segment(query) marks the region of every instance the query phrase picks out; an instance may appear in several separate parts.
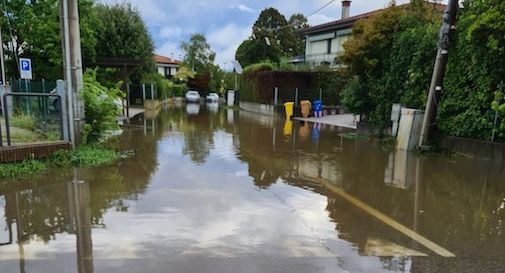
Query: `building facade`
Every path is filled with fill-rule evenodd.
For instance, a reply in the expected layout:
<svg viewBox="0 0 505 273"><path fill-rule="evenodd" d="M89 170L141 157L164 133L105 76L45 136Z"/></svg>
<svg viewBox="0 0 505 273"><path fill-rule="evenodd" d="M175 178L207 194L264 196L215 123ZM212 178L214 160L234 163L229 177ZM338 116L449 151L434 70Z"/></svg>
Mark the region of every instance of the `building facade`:
<svg viewBox="0 0 505 273"><path fill-rule="evenodd" d="M305 38L306 45L305 48L305 53L303 62L312 66L328 66L336 68L343 66L343 64L340 59L344 52L343 44L352 37L352 30L356 22L374 15L385 10L383 9L349 17L351 1L347 0L344 0L342 3L342 19L331 22L307 28L302 31L302 34ZM446 5L436 3L431 3L435 9L441 12L445 11Z"/></svg>
<svg viewBox="0 0 505 273"><path fill-rule="evenodd" d="M366 18L375 12L349 17L351 1L345 0L342 3L342 19L331 22L311 27L303 30L302 35L304 35L306 43L305 50L304 62L312 66L322 66L338 67L342 65L339 57L343 54L344 50L343 45L352 35L352 29L356 21L363 18Z"/></svg>
<svg viewBox="0 0 505 273"><path fill-rule="evenodd" d="M156 64L157 72L161 75L168 79L172 78L177 72L182 62L174 59L159 55L154 55L154 60Z"/></svg>

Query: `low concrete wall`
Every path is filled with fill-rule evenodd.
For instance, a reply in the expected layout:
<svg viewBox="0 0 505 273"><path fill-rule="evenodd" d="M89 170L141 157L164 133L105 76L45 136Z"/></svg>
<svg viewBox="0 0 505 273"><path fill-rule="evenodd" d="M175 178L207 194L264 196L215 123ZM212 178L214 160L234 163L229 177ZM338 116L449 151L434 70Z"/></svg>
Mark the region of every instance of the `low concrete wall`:
<svg viewBox="0 0 505 273"><path fill-rule="evenodd" d="M505 162L505 144L489 142L485 141L470 139L463 138L442 136L443 137L439 137L439 147L449 152L464 156L470 158L500 162Z"/></svg>
<svg viewBox="0 0 505 273"><path fill-rule="evenodd" d="M261 104L257 103L249 102L245 102L241 101L239 105L241 109L251 112L264 115L275 117L276 113L274 105Z"/></svg>
<svg viewBox="0 0 505 273"><path fill-rule="evenodd" d="M55 152L61 150L67 150L71 149L71 144L67 142L61 141L57 142L25 145L19 146L14 146L4 147L0 148L0 163L14 162L26 160L31 159L35 159L44 158L49 156Z"/></svg>
<svg viewBox="0 0 505 273"><path fill-rule="evenodd" d="M259 114L277 117L282 118L286 118L284 107L283 105L278 105L276 106L272 105L249 102L240 101L240 109ZM345 109L340 106L323 106L323 115L331 115L342 114L346 113ZM301 110L300 105L296 105L298 106L294 106L293 112L293 117L301 117Z"/></svg>

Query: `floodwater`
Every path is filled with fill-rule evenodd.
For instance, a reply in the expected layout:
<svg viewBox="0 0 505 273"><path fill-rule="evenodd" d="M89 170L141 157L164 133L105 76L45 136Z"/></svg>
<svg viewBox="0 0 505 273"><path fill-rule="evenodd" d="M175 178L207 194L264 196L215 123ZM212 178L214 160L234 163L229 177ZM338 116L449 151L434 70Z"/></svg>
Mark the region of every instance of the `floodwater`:
<svg viewBox="0 0 505 273"><path fill-rule="evenodd" d="M55 170L29 181L0 187L0 273L185 272L236 273L247 272L275 273L283 272L505 272L505 165L439 155L421 156L387 149L369 140L352 140L339 128L272 120L266 117L209 106L189 105L136 117L120 138L110 144L133 155L112 165L90 169Z"/></svg>

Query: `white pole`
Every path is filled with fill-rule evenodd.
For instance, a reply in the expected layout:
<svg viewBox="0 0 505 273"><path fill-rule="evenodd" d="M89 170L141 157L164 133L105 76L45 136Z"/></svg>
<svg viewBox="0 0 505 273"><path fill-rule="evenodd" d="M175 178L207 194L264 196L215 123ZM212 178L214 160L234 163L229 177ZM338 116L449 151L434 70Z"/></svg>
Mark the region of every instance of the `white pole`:
<svg viewBox="0 0 505 273"><path fill-rule="evenodd" d="M2 74L1 73L2 79L2 84L5 88L6 84L6 80L5 67L4 59L3 44L2 33L0 28L0 59Z"/></svg>
<svg viewBox="0 0 505 273"><path fill-rule="evenodd" d="M278 103L278 87L275 87L274 92L274 105L275 107Z"/></svg>
<svg viewBox="0 0 505 273"><path fill-rule="evenodd" d="M74 107L72 87L72 72L71 63L70 40L69 28L68 7L68 0L61 0L63 3L62 7L63 13L63 33L64 37L65 73L65 80L66 84L68 113L70 140L73 147L75 148L75 142L74 119Z"/></svg>

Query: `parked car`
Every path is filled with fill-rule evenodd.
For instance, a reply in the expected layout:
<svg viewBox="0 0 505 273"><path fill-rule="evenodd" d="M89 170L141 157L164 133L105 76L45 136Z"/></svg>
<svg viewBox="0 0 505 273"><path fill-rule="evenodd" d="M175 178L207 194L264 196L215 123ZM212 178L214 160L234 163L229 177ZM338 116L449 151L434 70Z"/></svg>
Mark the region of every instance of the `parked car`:
<svg viewBox="0 0 505 273"><path fill-rule="evenodd" d="M187 92L185 96L187 102L200 102L201 96L200 98L200 94L197 91L191 90Z"/></svg>
<svg viewBox="0 0 505 273"><path fill-rule="evenodd" d="M206 97L206 101L209 102L218 102L219 100L219 95L216 93L209 93Z"/></svg>

